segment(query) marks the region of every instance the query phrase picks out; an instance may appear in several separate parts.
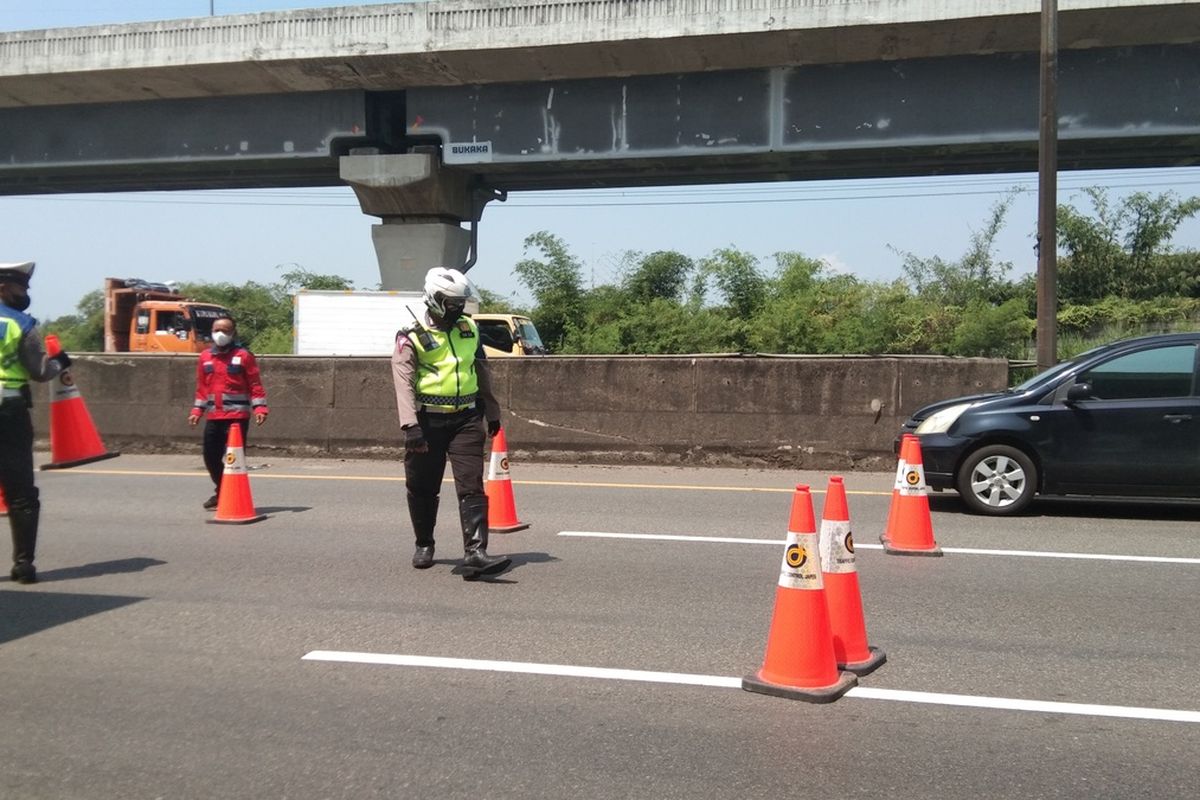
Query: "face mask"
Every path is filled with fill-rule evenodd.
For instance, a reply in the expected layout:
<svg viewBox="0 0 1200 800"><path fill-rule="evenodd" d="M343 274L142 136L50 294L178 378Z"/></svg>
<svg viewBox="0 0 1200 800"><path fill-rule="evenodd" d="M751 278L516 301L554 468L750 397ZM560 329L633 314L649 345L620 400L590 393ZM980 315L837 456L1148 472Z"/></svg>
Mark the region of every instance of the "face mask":
<svg viewBox="0 0 1200 800"><path fill-rule="evenodd" d="M27 295L22 295L22 296L14 298L6 304L18 311L24 311L28 309L31 303L31 298Z"/></svg>
<svg viewBox="0 0 1200 800"><path fill-rule="evenodd" d="M219 347L226 347L233 341L233 337L229 334L222 331L213 332L213 342Z"/></svg>
<svg viewBox="0 0 1200 800"><path fill-rule="evenodd" d="M444 309L443 322L447 325L452 324L464 313L465 305L461 304L447 302L443 304Z"/></svg>

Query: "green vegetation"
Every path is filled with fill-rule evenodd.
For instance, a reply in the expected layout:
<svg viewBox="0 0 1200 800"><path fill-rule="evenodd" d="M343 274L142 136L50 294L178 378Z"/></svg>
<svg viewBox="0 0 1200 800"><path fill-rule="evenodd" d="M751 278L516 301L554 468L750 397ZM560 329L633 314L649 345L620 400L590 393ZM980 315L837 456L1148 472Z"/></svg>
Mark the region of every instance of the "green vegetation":
<svg viewBox="0 0 1200 800"><path fill-rule="evenodd" d="M1011 194L999 201L960 257L952 260L897 250L904 278L891 282L867 281L831 270L825 263L796 252L774 253L765 265L757 255L729 246L698 260L674 251L626 252L614 283L586 288L583 265L562 239L544 230L526 238L525 256L512 270L533 299L533 309L522 310L497 293L481 288L483 312L529 312L551 352L567 354L820 353L929 354L1032 358L1036 292L1033 276L1011 279L1013 264L995 259L995 242L1014 199ZM1103 190L1092 189L1090 214L1065 204L1059 208L1059 354L1063 359L1103 342L1143 333L1200 327L1200 250L1173 251L1169 241L1182 222L1200 213L1200 198L1138 193L1112 204ZM244 340L259 353L291 352L292 294L298 289L353 289L347 279L294 268L273 284L194 283L181 288L186 295L230 307ZM76 313L47 323L69 350L101 350L103 299L99 290L83 297Z"/></svg>

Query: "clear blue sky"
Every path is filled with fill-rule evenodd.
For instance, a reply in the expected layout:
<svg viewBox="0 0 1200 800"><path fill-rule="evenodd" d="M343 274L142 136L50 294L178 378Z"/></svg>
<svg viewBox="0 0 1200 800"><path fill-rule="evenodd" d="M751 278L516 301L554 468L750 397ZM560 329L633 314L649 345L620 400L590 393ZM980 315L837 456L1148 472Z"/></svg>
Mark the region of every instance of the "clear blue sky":
<svg viewBox="0 0 1200 800"><path fill-rule="evenodd" d="M951 259L965 251L972 231L985 224L991 207L1012 187L1022 187L998 242L998 257L1014 263L1014 276L1034 270L1033 234L1036 228L1036 176L1023 174L624 190L515 193L505 204L490 203L480 227L480 257L470 276L484 288L522 298L510 267L524 256L523 239L542 229L560 236L584 264L589 281L610 282L624 251L677 250L697 259L728 245L749 251L768 263L773 252L791 250L826 259L832 267L870 280L899 278L901 258L888 247ZM360 288L374 288L380 279L369 232L376 219L362 214L349 188L111 194L0 198L0 261L37 260L32 312L44 319L70 312L83 294L100 286L107 275L155 280L272 281L292 265L348 277ZM209 15L209 0L0 0L0 32ZM1136 191L1200 194L1200 168L1060 174L1060 200L1089 208L1079 189L1095 185L1111 187L1113 197ZM319 0L213 0L216 15L320 6ZM1200 248L1200 219L1184 224L1174 240L1175 247Z"/></svg>

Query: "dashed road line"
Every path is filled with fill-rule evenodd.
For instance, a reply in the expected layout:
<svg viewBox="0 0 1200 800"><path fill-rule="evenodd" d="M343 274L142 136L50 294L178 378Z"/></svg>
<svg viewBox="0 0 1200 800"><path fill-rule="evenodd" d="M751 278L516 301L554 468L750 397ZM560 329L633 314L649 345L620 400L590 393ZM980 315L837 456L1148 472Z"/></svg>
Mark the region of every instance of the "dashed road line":
<svg viewBox="0 0 1200 800"><path fill-rule="evenodd" d="M513 479L514 486L533 486L688 491L789 494L794 493L794 488L680 484L659 484L582 481L526 480ZM256 470L253 479L335 481L387 482L404 482L404 476L320 475L285 473L274 473ZM107 476L175 477L208 478L207 474L200 470L192 471L118 470L113 469L75 468L71 473ZM847 490L847 495L890 497L891 491ZM824 494L826 490L813 487L809 492L814 495ZM452 478L444 478L444 483L452 482Z"/></svg>
<svg viewBox="0 0 1200 800"><path fill-rule="evenodd" d="M447 669L643 682L723 688L741 688L741 677L594 667L570 665L393 654L318 650L305 654L301 660L407 667ZM1032 700L1027 699L897 690L858 686L849 690L845 696L850 698L974 708L1187 723L1200 723L1200 711Z"/></svg>

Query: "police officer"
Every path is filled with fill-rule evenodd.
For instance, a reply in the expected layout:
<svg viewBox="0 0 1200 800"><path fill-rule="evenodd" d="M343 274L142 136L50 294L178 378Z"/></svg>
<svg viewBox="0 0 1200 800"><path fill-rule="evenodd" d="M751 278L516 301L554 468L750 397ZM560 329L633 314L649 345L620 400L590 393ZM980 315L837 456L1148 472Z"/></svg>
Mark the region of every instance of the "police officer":
<svg viewBox="0 0 1200 800"><path fill-rule="evenodd" d="M215 509L224 468L224 459L230 427L239 424L244 442L247 437L249 420L252 414L256 425L263 425L269 411L255 356L236 339L236 326L231 318L222 318L214 322L212 330L213 347L202 352L198 358L194 402L189 415L189 424L194 427L207 410L208 416L203 435L203 458L214 485L214 494L202 504L205 509Z"/></svg>
<svg viewBox="0 0 1200 800"><path fill-rule="evenodd" d="M441 484L448 458L451 464L458 500L464 550L462 576L468 580L499 573L509 566L511 559L487 555L488 502L483 483L485 432L489 438L500 430L500 409L492 390L489 370L475 322L463 312L472 289L462 271L437 267L426 274L423 297L426 309L422 319L398 332L392 363L399 419L405 438L405 470L408 506L417 545L411 563L417 570L433 566L434 534Z"/></svg>
<svg viewBox="0 0 1200 800"><path fill-rule="evenodd" d="M30 304L28 286L35 267L34 262L0 263L0 405L0 485L8 505L13 544L12 580L24 584L36 583L34 560L40 511L39 491L34 482L33 457L33 431L30 410L33 401L28 381L50 381L72 363L65 352L51 358L47 356L43 339L36 320L25 313Z"/></svg>

